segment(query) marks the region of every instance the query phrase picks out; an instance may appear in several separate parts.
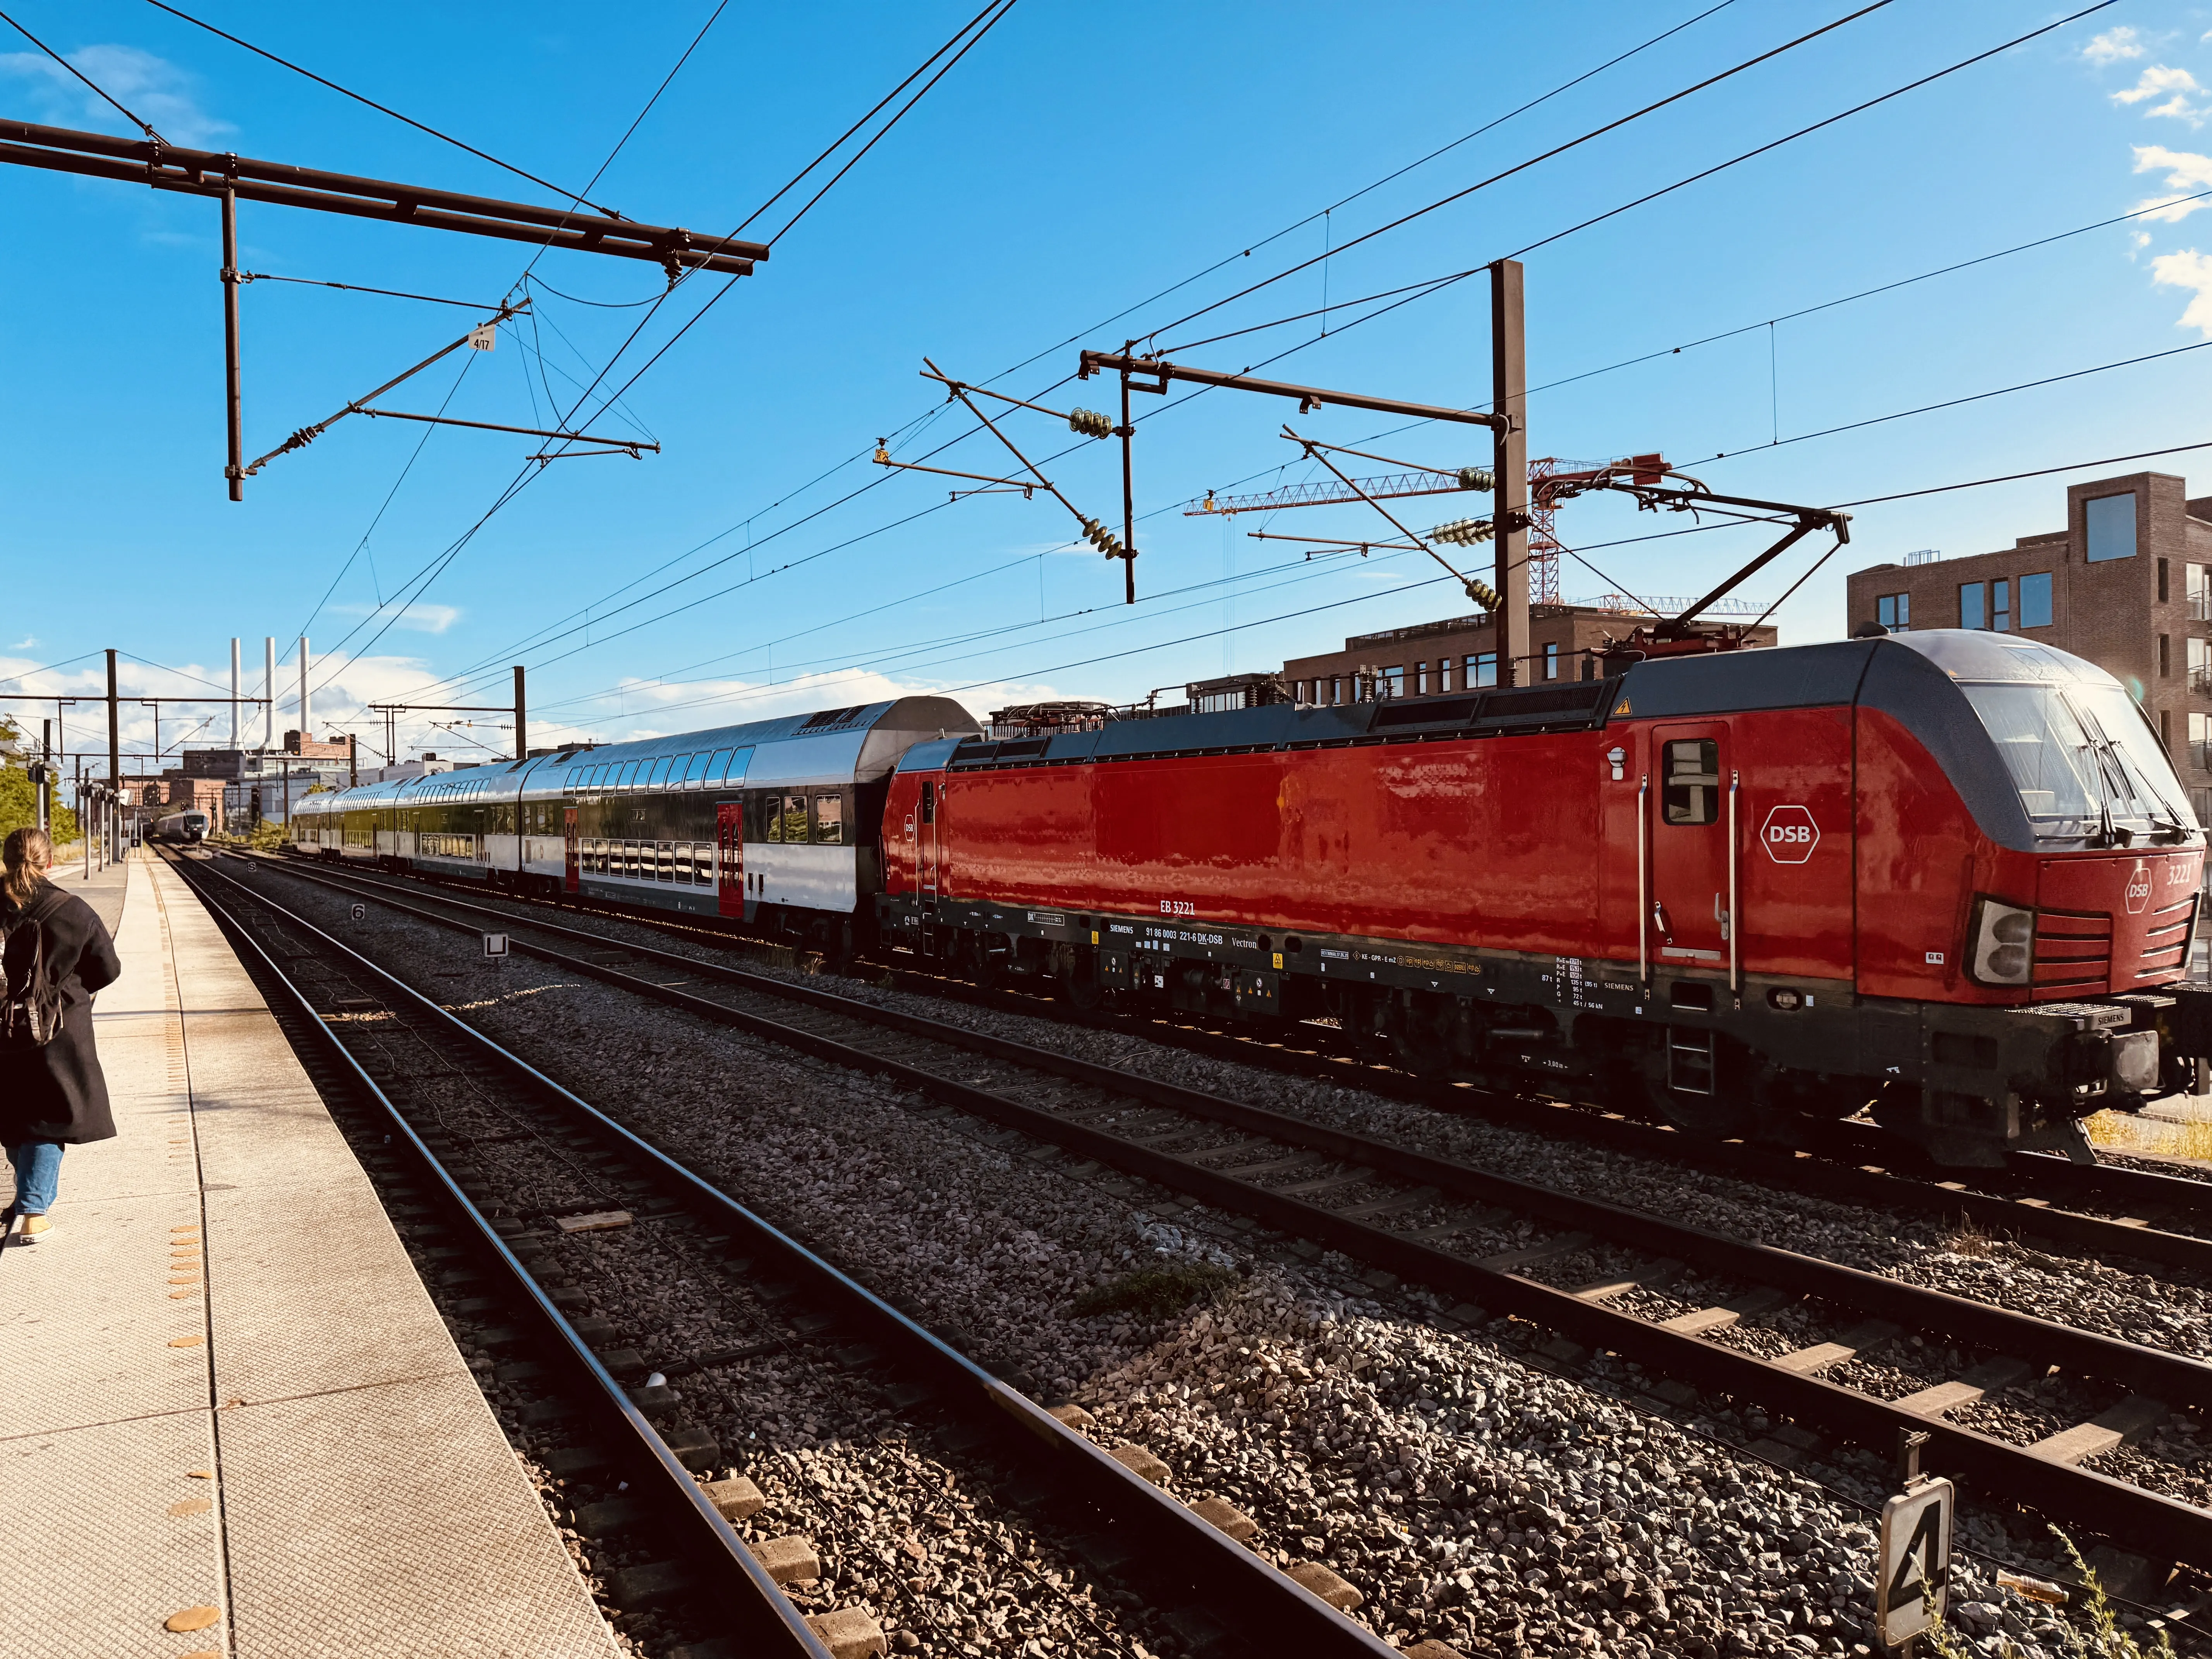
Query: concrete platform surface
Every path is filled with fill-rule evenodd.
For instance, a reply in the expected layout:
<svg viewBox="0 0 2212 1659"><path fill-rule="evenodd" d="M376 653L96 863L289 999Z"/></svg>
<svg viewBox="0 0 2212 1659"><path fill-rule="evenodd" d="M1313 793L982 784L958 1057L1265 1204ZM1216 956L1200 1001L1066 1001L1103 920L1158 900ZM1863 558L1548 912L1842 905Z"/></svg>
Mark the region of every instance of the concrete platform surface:
<svg viewBox="0 0 2212 1659"><path fill-rule="evenodd" d="M350 1152L227 941L179 879L149 852L73 887L105 912L118 908L123 978L97 998L96 1030L120 1135L66 1153L53 1232L39 1245L0 1253L0 1575L10 1614L0 1649L16 1659L609 1659L619 1650Z"/></svg>

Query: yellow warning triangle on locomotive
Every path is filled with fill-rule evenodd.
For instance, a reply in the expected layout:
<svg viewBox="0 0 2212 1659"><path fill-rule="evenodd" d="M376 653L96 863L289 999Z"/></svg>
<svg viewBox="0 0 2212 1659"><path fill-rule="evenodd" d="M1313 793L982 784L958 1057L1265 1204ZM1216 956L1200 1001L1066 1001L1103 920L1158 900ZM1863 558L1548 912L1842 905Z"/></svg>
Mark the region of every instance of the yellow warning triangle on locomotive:
<svg viewBox="0 0 2212 1659"><path fill-rule="evenodd" d="M1632 712L1630 701L1626 696L1612 712L1613 715L1620 716L1630 715Z"/></svg>

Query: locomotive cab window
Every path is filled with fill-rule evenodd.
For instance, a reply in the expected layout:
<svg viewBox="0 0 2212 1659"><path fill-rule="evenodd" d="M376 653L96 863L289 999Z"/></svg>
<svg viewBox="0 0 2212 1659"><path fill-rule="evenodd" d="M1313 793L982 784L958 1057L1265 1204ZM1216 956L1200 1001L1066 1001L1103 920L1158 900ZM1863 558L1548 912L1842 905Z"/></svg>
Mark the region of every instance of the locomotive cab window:
<svg viewBox="0 0 2212 1659"><path fill-rule="evenodd" d="M1663 815L1668 824L1711 824L1717 820L1719 810L1718 743L1711 738L1667 741L1662 797Z"/></svg>

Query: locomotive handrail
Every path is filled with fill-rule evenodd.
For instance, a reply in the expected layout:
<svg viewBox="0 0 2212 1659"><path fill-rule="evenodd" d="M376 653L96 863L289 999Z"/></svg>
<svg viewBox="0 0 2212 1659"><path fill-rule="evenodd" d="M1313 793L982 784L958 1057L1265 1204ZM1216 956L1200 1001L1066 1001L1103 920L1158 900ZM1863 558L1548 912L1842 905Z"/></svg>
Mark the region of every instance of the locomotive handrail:
<svg viewBox="0 0 2212 1659"><path fill-rule="evenodd" d="M1728 805L1728 918L1726 930L1729 945L1731 994L1740 1006L1739 939L1741 927L1738 890L1738 798L1740 788L1740 772L1732 769Z"/></svg>
<svg viewBox="0 0 2212 1659"><path fill-rule="evenodd" d="M1648 861L1649 854L1649 773L1640 775L1638 801L1637 830L1638 893L1637 908L1639 981L1648 987L1650 981L1648 952L1649 927Z"/></svg>

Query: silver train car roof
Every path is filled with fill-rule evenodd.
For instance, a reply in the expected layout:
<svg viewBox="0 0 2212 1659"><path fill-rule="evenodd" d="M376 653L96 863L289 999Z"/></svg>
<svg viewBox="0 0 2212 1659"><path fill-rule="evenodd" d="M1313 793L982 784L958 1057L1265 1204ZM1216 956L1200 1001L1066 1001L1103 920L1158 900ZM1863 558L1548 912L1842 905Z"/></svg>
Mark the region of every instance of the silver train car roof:
<svg viewBox="0 0 2212 1659"><path fill-rule="evenodd" d="M558 800L576 791L594 768L706 751L750 750L749 757L732 763L726 788L825 786L868 781L889 774L905 750L919 741L981 733L981 727L966 708L949 698L922 695L498 763L305 797L295 807L301 815L439 801L512 803Z"/></svg>

